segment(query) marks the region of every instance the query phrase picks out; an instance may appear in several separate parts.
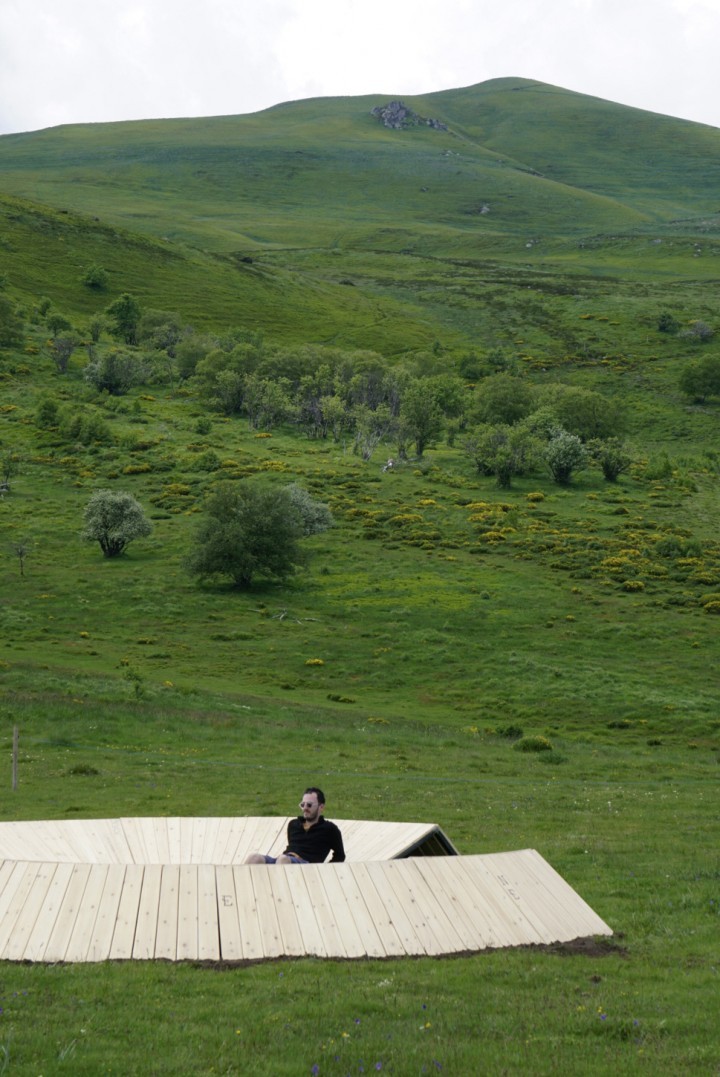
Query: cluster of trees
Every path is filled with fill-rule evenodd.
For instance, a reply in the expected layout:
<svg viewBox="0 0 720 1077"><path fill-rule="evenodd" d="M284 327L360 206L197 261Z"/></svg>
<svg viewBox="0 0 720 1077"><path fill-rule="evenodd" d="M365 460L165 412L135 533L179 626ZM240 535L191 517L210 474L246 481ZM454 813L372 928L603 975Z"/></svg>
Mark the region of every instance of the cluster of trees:
<svg viewBox="0 0 720 1077"><path fill-rule="evenodd" d="M324 532L333 522L330 510L297 484L281 487L268 484L247 482L237 483L226 482L219 485L208 499L204 518L198 529L192 550L185 561L190 574L201 578L230 577L239 588L249 588L257 576L280 580L288 578L305 560L301 539ZM98 542L105 557L112 558L121 555L131 542L152 533L152 526L139 502L129 492L100 490L91 497L85 508L82 534L85 539Z"/></svg>

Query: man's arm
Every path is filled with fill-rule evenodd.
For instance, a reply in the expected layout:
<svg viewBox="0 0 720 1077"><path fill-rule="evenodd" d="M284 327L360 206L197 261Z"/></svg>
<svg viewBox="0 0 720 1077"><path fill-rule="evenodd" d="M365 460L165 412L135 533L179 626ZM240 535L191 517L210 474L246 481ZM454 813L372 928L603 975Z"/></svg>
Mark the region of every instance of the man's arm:
<svg viewBox="0 0 720 1077"><path fill-rule="evenodd" d="M332 852L331 862L343 862L346 858L341 830L333 823L333 842L331 846Z"/></svg>

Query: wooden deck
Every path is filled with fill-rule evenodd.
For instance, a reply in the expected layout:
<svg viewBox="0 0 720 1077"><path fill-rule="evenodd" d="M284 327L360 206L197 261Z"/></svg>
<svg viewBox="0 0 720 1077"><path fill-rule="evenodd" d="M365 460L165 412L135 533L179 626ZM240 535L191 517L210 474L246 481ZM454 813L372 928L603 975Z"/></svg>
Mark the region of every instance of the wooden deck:
<svg viewBox="0 0 720 1077"><path fill-rule="evenodd" d="M241 863L248 851L282 848L286 819L137 819L0 824L0 960L48 962L84 962L120 959L254 961L286 956L361 958L449 954L613 934L609 928L535 850L471 856L406 855L422 838L451 843L431 825L340 821L349 851L346 863L279 867Z"/></svg>

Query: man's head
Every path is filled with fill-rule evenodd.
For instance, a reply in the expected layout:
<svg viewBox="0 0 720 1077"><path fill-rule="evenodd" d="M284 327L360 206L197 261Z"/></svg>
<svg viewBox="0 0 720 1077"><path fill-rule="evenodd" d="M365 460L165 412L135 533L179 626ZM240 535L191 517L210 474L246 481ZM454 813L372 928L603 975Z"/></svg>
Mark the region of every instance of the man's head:
<svg viewBox="0 0 720 1077"><path fill-rule="evenodd" d="M323 791L316 787L310 787L305 790L301 799L300 806L303 816L305 822L313 824L318 820L324 810L325 802L325 797Z"/></svg>

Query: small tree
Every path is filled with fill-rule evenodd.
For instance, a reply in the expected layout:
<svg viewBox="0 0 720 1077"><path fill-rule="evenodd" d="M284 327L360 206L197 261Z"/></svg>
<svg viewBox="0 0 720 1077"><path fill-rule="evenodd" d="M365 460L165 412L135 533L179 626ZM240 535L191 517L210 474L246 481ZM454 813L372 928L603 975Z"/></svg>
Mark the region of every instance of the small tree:
<svg viewBox="0 0 720 1077"><path fill-rule="evenodd" d="M48 345L49 351L59 373L63 375L67 371L70 358L79 345L80 341L79 337L73 332L62 333L51 339Z"/></svg>
<svg viewBox="0 0 720 1077"><path fill-rule="evenodd" d="M627 471L632 463L632 457L619 438L609 438L605 440L595 440L589 443L588 447L593 459L600 467L606 480L610 482L616 481L619 475Z"/></svg>
<svg viewBox="0 0 720 1077"><path fill-rule="evenodd" d="M0 348L11 347L21 344L23 337L23 320L15 304L6 295L0 295Z"/></svg>
<svg viewBox="0 0 720 1077"><path fill-rule="evenodd" d="M116 557L123 553L130 542L139 537L146 537L152 532L152 526L139 503L130 493L118 491L100 490L93 495L85 508L84 517L85 524L82 535L85 539L98 542L106 558Z"/></svg>
<svg viewBox="0 0 720 1077"><path fill-rule="evenodd" d="M137 330L141 315L141 308L136 298L128 293L123 293L112 303L107 307L106 312L112 321L112 332L115 337L130 345L137 344Z"/></svg>
<svg viewBox="0 0 720 1077"><path fill-rule="evenodd" d="M83 284L89 288L96 291L102 291L106 289L108 282L108 275L106 270L102 267L95 264L90 265L80 279Z"/></svg>
<svg viewBox="0 0 720 1077"><path fill-rule="evenodd" d="M500 372L484 379L477 386L469 407L469 419L474 422L501 423L511 425L524 418L534 409L534 394L531 386L522 379Z"/></svg>
<svg viewBox="0 0 720 1077"><path fill-rule="evenodd" d="M84 368L83 377L99 392L105 392L117 396L126 394L134 385L142 383L149 376L149 367L139 357L133 354L121 352L111 352L103 355L93 357Z"/></svg>
<svg viewBox="0 0 720 1077"><path fill-rule="evenodd" d="M550 440L545 448L543 455L555 482L561 485L566 485L570 483L573 473L584 469L587 465L590 454L578 436L563 430L557 434Z"/></svg>
<svg viewBox="0 0 720 1077"><path fill-rule="evenodd" d="M308 491L294 482L286 488L293 508L301 520L304 537L322 533L333 525L333 516L327 505L312 498Z"/></svg>
<svg viewBox="0 0 720 1077"><path fill-rule="evenodd" d="M409 384L401 397L400 418L404 436L414 442L416 455L421 458L426 447L438 437L442 429L443 416L431 378L421 378Z"/></svg>
<svg viewBox="0 0 720 1077"><path fill-rule="evenodd" d="M209 498L206 508L206 516L196 535L195 548L187 559L186 565L190 573L200 577L229 576L239 588L249 588L257 575L282 580L293 574L303 559L299 541L303 533L303 523L287 489L243 482L239 484L222 483Z"/></svg>
<svg viewBox="0 0 720 1077"><path fill-rule="evenodd" d="M679 388L695 402L700 403L704 402L708 397L720 395L720 356L708 355L701 358L692 360L686 364L680 375Z"/></svg>
<svg viewBox="0 0 720 1077"><path fill-rule="evenodd" d="M528 471L537 455L539 442L520 426L513 427L503 424L493 426L489 425L480 428L468 436L464 444L465 451L472 459L481 474L494 475L500 488L509 488L513 477Z"/></svg>

